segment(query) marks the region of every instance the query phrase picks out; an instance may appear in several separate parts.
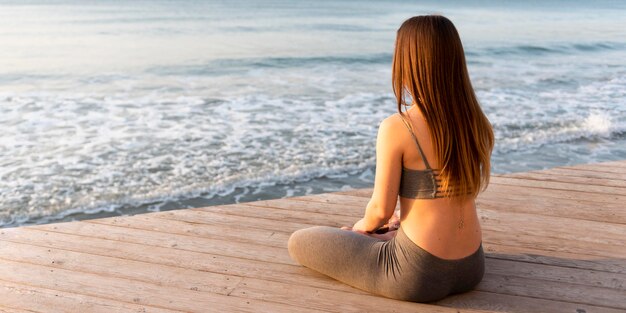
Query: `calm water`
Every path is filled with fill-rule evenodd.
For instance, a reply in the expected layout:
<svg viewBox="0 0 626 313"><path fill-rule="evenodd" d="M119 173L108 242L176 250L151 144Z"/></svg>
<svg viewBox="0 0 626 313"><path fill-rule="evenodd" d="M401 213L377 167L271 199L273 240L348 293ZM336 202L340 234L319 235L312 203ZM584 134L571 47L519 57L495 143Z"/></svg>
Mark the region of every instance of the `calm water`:
<svg viewBox="0 0 626 313"><path fill-rule="evenodd" d="M626 159L626 5L622 2L544 1L502 4L498 1L397 2L361 1L0 1L0 227L255 200L373 186L377 124L396 109L390 86L390 68L395 32L403 20L416 14L443 13L454 21L463 39L473 83L482 104L496 131L497 143L493 157L493 172L502 173L546 168L563 165Z"/></svg>

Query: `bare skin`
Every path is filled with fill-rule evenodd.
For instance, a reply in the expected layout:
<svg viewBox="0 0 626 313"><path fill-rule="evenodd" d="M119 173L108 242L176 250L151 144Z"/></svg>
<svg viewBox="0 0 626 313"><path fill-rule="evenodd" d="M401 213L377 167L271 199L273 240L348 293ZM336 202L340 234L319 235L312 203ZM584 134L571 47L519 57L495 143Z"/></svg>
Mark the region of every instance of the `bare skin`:
<svg viewBox="0 0 626 313"><path fill-rule="evenodd" d="M481 229L475 206L475 199L466 199L460 202L455 202L450 198L428 199L415 199L398 197L401 172L401 166L412 169L425 169L425 165L408 131L397 114L386 119L380 125L376 147L377 161L374 190L372 197L366 209L365 216L351 227L343 227L342 229L350 230L385 240L393 238L395 231L384 234L371 234L370 232L392 221L397 199L400 198L400 223L403 230L412 241L425 250L438 257L445 259L458 259L473 254L478 248L482 239ZM417 107L411 107L407 112L416 136L432 168L440 168L441 164L435 154L430 137L428 125Z"/></svg>
<svg viewBox="0 0 626 313"><path fill-rule="evenodd" d="M400 215L394 212L394 214L385 225L381 227L386 228L386 232L378 233L370 233L359 230L353 229L352 227L346 226L341 227L341 229L346 230L352 230L368 236L383 240L389 240L395 237L397 230L400 226Z"/></svg>

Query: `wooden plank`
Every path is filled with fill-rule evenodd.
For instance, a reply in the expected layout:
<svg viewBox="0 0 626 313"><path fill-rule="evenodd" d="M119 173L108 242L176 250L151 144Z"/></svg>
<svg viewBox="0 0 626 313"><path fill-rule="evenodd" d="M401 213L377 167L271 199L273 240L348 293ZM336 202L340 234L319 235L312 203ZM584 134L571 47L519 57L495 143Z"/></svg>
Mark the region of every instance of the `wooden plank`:
<svg viewBox="0 0 626 313"><path fill-rule="evenodd" d="M601 164L604 164L613 166L626 167L626 160L615 160L617 161L613 161L601 162Z"/></svg>
<svg viewBox="0 0 626 313"><path fill-rule="evenodd" d="M549 182L558 182L573 183L582 185L586 185L603 186L621 188L626 189L626 180L622 180L602 178L601 179L597 178L580 177L576 176L563 175L553 172L523 172L506 175L509 177L520 178L524 179L537 180Z"/></svg>
<svg viewBox="0 0 626 313"><path fill-rule="evenodd" d="M113 257L150 263L166 265L188 269L215 273L249 277L289 283L306 284L314 287L360 293L365 293L333 280L328 280L326 276L309 270L299 265L291 265L243 259L234 257L152 246L113 240L92 237L87 240L82 236L50 232L46 233L33 227L26 227L17 229L8 229L0 231L0 240L22 243L96 255Z"/></svg>
<svg viewBox="0 0 626 313"><path fill-rule="evenodd" d="M271 298L274 302L278 298L280 302L293 303L295 299L302 301L304 306L307 302L310 307L327 310L335 308L337 312L344 311L361 311L366 309L357 303L353 303L351 298L346 298L346 296L333 291L321 291L302 286L272 283L268 287L268 282L259 280L246 278L243 283L239 285L233 293L244 293L248 296L252 295L256 298L263 299ZM579 292L584 292L587 287L556 282L552 282L565 290L575 289ZM485 292L479 292L473 296L471 301L467 301L464 306L455 306L458 308L473 308L471 304L480 299L484 295L493 293ZM524 298L524 302L532 302L537 299L545 298L551 296L550 288L554 288L554 285L549 287L541 287L541 291L544 291L546 295L540 297L528 298ZM610 296L621 293L614 290L608 289L606 295L600 294L594 294L595 297L612 299ZM541 301L543 305L552 304L551 307L558 308L563 304L559 301L551 301ZM382 307L392 307L396 308L401 312L412 310L410 306L406 308L395 304L392 306L386 305ZM364 302L364 305L372 307L370 301L361 295L359 303ZM591 302L596 302L595 298L588 296L579 299L579 303L587 300ZM506 275L501 277L505 277L506 281L519 279L519 277ZM500 290L492 286L484 286L485 289ZM279 291L272 292L268 292L268 289L279 289ZM536 285L542 286L542 281L538 279ZM424 311L428 312L435 311L431 307ZM528 293L539 293L539 291L524 291ZM414 305L407 302L398 302L400 303ZM591 306L595 308L600 308L600 306ZM344 308L342 305L348 305ZM598 290L602 291L599 287Z"/></svg>
<svg viewBox="0 0 626 313"><path fill-rule="evenodd" d="M0 280L0 306L6 306L13 307L10 309L5 308L4 312L61 312L74 313L79 312L102 313L121 312L119 313L130 312L174 313L178 311L157 308L139 304L129 303L74 293L70 293L61 291L13 283L8 281ZM4 311L0 308L0 312Z"/></svg>
<svg viewBox="0 0 626 313"><path fill-rule="evenodd" d="M357 295L334 291L318 289L300 285L296 285L265 281L251 278L245 278L243 282L233 291L232 295L248 298L288 304L294 304L300 307L306 307L321 311L336 312L365 312L382 310L386 312L431 312L435 313L486 312L481 310L463 309L450 308L428 304L400 301L372 295Z"/></svg>
<svg viewBox="0 0 626 313"><path fill-rule="evenodd" d="M613 161L603 162L599 163L608 166L617 167L626 168L626 160L616 160L618 161Z"/></svg>
<svg viewBox="0 0 626 313"><path fill-rule="evenodd" d="M360 206L354 206L342 205L339 211L336 203L317 202L303 201L299 201L289 198L287 199L277 199L265 201L251 202L245 204L249 206L260 208L269 208L285 210L296 212L308 212L326 215L330 212L339 218L347 218L345 217L353 218L364 213L364 208Z"/></svg>
<svg viewBox="0 0 626 313"><path fill-rule="evenodd" d="M27 244L2 241L0 245L0 256L7 260L41 265L78 272L91 273L109 277L117 277L160 285L185 289L208 292L227 295L240 283L242 278L238 276L214 273L164 265L90 254L38 246Z"/></svg>
<svg viewBox="0 0 626 313"><path fill-rule="evenodd" d="M537 171L537 173L543 173L556 174L564 176L584 177L591 178L601 179L620 180L626 180L626 174L614 173L600 172L578 168L567 168L557 167L559 168L548 169L550 170Z"/></svg>
<svg viewBox="0 0 626 313"><path fill-rule="evenodd" d="M601 163L609 165L617 166L626 167L626 160L615 160L617 161L613 161L601 162Z"/></svg>
<svg viewBox="0 0 626 313"><path fill-rule="evenodd" d="M477 288L481 289L498 290L498 293L502 293L512 295L552 300L558 300L566 302L605 307L609 308L626 310L626 302L624 302L624 291L612 289L589 286L579 287L574 284L566 284L545 280L530 279L521 277L503 276L486 273L485 276Z"/></svg>
<svg viewBox="0 0 626 313"><path fill-rule="evenodd" d="M499 194L491 193L489 196L479 197L476 202L477 208L483 208L503 211L533 214L541 216L554 216L558 217L562 216L571 218L608 223L622 224L626 224L626 211L616 205L607 204L589 203L582 200L560 199L541 197L530 197L513 192L508 194Z"/></svg>
<svg viewBox="0 0 626 313"><path fill-rule="evenodd" d="M364 207L339 203L316 202L306 201L298 201L291 198L286 198L282 199L278 199L250 202L246 203L246 205L250 206L266 208L268 207L293 211L301 211L318 213L327 214L331 213L336 216L344 216L354 218L360 216L364 213ZM342 206L338 210L338 204Z"/></svg>
<svg viewBox="0 0 626 313"><path fill-rule="evenodd" d="M510 229L504 230L498 230L494 228L483 227L483 242L488 243L502 244L527 248L534 248L538 250L546 250L544 253L555 252L563 252L608 258L619 258L624 256L624 246L617 247L607 244L594 244L582 241L576 241L568 242L567 245L563 245L563 240L559 238L547 238L527 232L518 235L518 230L512 233ZM613 250L610 248L619 248Z"/></svg>
<svg viewBox="0 0 626 313"><path fill-rule="evenodd" d="M21 308L12 308L0 306L0 313L40 313L42 312L31 311L33 310L28 310ZM4 296L1 290L0 292L0 296ZM1 284L0 287L1 288L2 288Z"/></svg>
<svg viewBox="0 0 626 313"><path fill-rule="evenodd" d="M612 173L617 173L626 174L626 167L620 166L616 166L611 164L601 163L596 163L594 164L586 164L576 165L576 167L586 169L600 171L604 171Z"/></svg>
<svg viewBox="0 0 626 313"><path fill-rule="evenodd" d="M622 313L625 311L618 309L614 309L583 304L549 300L527 297L476 291L469 291L471 292L461 294L453 295L436 302L437 305L459 308L468 308L486 310L498 312L520 313L537 312L544 312L548 313L561 312L584 313Z"/></svg>
<svg viewBox="0 0 626 313"><path fill-rule="evenodd" d="M0 306L0 313L39 313L39 312L31 310L27 310L23 308L14 308L4 307ZM4 296L2 293L2 291L0 291L0 295ZM1 285L0 288L2 288Z"/></svg>
<svg viewBox="0 0 626 313"><path fill-rule="evenodd" d="M492 243L483 241L483 247L486 253L486 258L494 258L512 260L521 262L545 264L571 268L585 269L608 272L621 273L626 273L626 259L620 258L607 258L590 255L558 251L549 251L537 249L533 246L517 246L504 244Z"/></svg>
<svg viewBox="0 0 626 313"><path fill-rule="evenodd" d="M551 182L510 177L504 177L500 176L491 180L490 184L509 185L520 187L531 187L552 190L552 189L557 190L574 191L591 194L605 194L609 197L616 196L622 199L626 199L626 191L624 188L603 186L587 185L582 185L573 183Z"/></svg>
<svg viewBox="0 0 626 313"><path fill-rule="evenodd" d="M0 271L0 280L3 280L73 293L100 297L130 303L142 304L148 306L192 312L206 312L207 307L217 311L240 312L256 312L261 311L284 312L293 312L294 306L251 299L243 299L239 297L222 295L206 292L174 288L126 279L109 277L83 272L79 273L62 269L5 260L0 258L0 266L6 270ZM298 311L309 312L316 312L299 306Z"/></svg>
<svg viewBox="0 0 626 313"><path fill-rule="evenodd" d="M604 163L593 163L589 164L578 164L576 165L562 166L558 168L575 169L580 169L599 172L618 173L624 173L623 169L625 169L621 166L617 166Z"/></svg>
<svg viewBox="0 0 626 313"><path fill-rule="evenodd" d="M514 195L514 194L527 196L528 199L538 198L541 199L547 198L552 199L562 199L578 201L585 203L608 206L615 208L623 208L623 204L626 197L617 195L597 194L593 193L577 192L555 189L547 189L536 187L523 187L512 185L506 185L490 184L487 190L479 195L478 199L491 196L495 193L501 196Z"/></svg>
<svg viewBox="0 0 626 313"><path fill-rule="evenodd" d="M219 238L230 241L237 242L244 242L265 245L272 247L283 247L289 238L289 234L282 232L275 232L270 230L266 230L249 228L245 231L233 231L233 227L219 224L213 224L209 225L169 219L156 218L151 214L141 214L126 218L107 218L88 220L83 221L83 223L112 225L120 228L120 232L123 233L125 228L131 228L147 230L159 232L166 234L175 234L188 236L191 241L194 237L205 238ZM262 242L257 241L258 238L265 238Z"/></svg>
<svg viewBox="0 0 626 313"><path fill-rule="evenodd" d="M359 189L355 189L342 191L332 192L332 194L341 195L347 195L351 196L362 197L371 198L371 197L373 193L373 188L361 188Z"/></svg>
<svg viewBox="0 0 626 313"><path fill-rule="evenodd" d="M21 309L17 309L5 307L0 307L0 313L21 313L36 312L34 311Z"/></svg>
<svg viewBox="0 0 626 313"><path fill-rule="evenodd" d="M0 313L26 313L33 312L38 313L35 311L28 310L22 309L17 309L5 307L0 307Z"/></svg>
<svg viewBox="0 0 626 313"><path fill-rule="evenodd" d="M626 225L576 219L558 216L549 216L524 213L510 212L500 211L496 209L489 209L484 206L478 209L478 213L481 223L482 229L490 231L508 231L515 230L515 234L521 237L527 234L549 238L561 239L567 242L574 241L578 242L593 243L593 247L589 245L593 249L600 250L603 244L610 245L620 245L624 242L623 237L626 232ZM626 246L624 250L614 247L611 250L625 251L622 255L626 255Z"/></svg>
<svg viewBox="0 0 626 313"><path fill-rule="evenodd" d="M279 225L275 220L260 218L253 218L223 214L206 211L180 210L173 210L175 211L170 211L155 213L150 213L152 217L182 221L191 222L199 224L205 224L209 225L216 224L231 226L234 230L240 228L243 224L247 228L266 230L270 230L276 232L283 232L290 233L297 229L305 228L313 226L315 224L308 224L285 221L281 221Z"/></svg>
<svg viewBox="0 0 626 313"><path fill-rule="evenodd" d="M335 193L322 193L324 194L319 194L303 196L289 198L290 200L299 201L305 201L319 203L332 203L341 204L347 206L360 207L363 213L370 199L365 199L362 197L357 197L337 194Z"/></svg>
<svg viewBox="0 0 626 313"><path fill-rule="evenodd" d="M276 247L262 246L250 243L227 241L218 239L194 237L193 240L185 236L175 234L158 232L132 228L122 228L104 224L88 223L69 223L72 225L64 225L60 228L57 224L52 224L37 226L36 231L42 231L78 235L90 238L99 238L141 244L146 246L150 246L168 248L178 251L179 250L190 251L215 255L220 255L236 257L246 259L251 259L275 263L294 264L292 260L287 256L283 255L284 249ZM284 245L285 249L287 244L285 241Z"/></svg>
<svg viewBox="0 0 626 313"><path fill-rule="evenodd" d="M522 262L518 260L510 260L487 257L485 265L487 274L496 275L512 279L516 277L530 279L538 281L549 281L562 284L562 288L570 290L576 289L582 292L586 290L586 286L601 288L611 290L607 292L620 291L626 291L626 273L618 273L575 268L561 266ZM499 289L492 290L487 289L482 286L477 289L497 293ZM584 302L585 296L583 296L580 302Z"/></svg>
<svg viewBox="0 0 626 313"><path fill-rule="evenodd" d="M329 215L328 212L321 213L313 212L309 212L301 210L287 210L270 207L265 207L260 210L258 206L254 206L243 204L235 204L237 205L217 206L193 209L189 209L193 211L212 212L237 216L249 216L260 217L266 219L274 220L280 223L284 221L289 221L311 225L320 225L338 226L350 224L351 225L355 222L354 218L341 215Z"/></svg>

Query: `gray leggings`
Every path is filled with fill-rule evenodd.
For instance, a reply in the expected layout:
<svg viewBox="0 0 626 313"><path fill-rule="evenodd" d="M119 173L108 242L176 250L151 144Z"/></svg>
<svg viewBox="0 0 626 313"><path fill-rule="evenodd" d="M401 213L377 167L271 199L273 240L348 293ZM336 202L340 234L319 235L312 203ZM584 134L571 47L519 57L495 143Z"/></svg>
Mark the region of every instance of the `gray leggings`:
<svg viewBox="0 0 626 313"><path fill-rule="evenodd" d="M446 260L433 255L412 242L400 227L393 239L386 241L350 231L328 226L314 226L294 232L289 239L288 248L291 258L304 266L352 286L368 292L390 298L416 302L427 302L439 300L451 294L465 292L474 288L482 279L484 272L484 254L482 245L471 255L457 260Z"/></svg>

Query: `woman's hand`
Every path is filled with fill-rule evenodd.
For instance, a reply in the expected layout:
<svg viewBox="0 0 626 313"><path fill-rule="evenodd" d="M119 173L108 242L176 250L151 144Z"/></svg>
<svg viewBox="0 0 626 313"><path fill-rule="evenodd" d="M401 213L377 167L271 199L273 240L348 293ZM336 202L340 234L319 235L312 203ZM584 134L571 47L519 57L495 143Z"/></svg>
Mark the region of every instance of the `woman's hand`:
<svg viewBox="0 0 626 313"><path fill-rule="evenodd" d="M363 234L368 235L370 234L366 231L362 229L363 219L362 219L358 221L352 226L344 226L340 229L353 231Z"/></svg>
<svg viewBox="0 0 626 313"><path fill-rule="evenodd" d="M363 219L356 222L352 227L346 226L341 227L341 229L346 230L354 231L358 233L379 239L384 240L389 240L395 237L397 228L399 227L399 218L395 215L390 219L388 223L382 227L388 227L389 231L382 233L370 233L366 231L363 225L364 223Z"/></svg>
<svg viewBox="0 0 626 313"><path fill-rule="evenodd" d="M365 220L366 219L362 218L360 220L355 223L352 227L352 231L355 231L366 234L370 234L369 233L365 227Z"/></svg>
<svg viewBox="0 0 626 313"><path fill-rule="evenodd" d="M388 226L390 230L397 230L400 226L400 218L398 214L400 212L394 212L394 214L389 220L387 224L383 226Z"/></svg>
<svg viewBox="0 0 626 313"><path fill-rule="evenodd" d="M361 234L368 236L386 241L391 239L395 237L397 230L392 230L388 231L385 233L381 234L373 233L369 233L357 230L351 229L353 228L348 226L344 226L340 229L351 231L354 231Z"/></svg>

